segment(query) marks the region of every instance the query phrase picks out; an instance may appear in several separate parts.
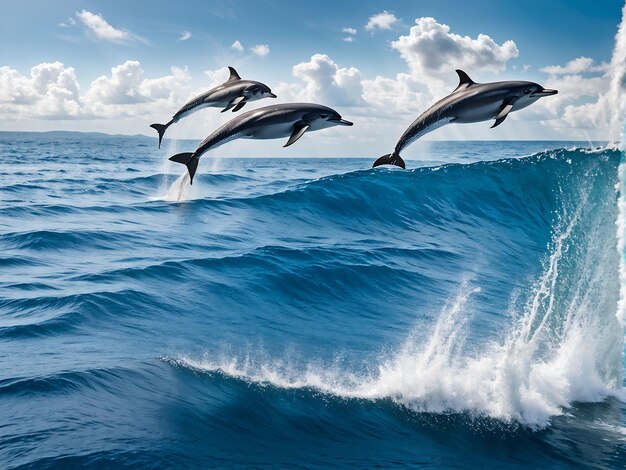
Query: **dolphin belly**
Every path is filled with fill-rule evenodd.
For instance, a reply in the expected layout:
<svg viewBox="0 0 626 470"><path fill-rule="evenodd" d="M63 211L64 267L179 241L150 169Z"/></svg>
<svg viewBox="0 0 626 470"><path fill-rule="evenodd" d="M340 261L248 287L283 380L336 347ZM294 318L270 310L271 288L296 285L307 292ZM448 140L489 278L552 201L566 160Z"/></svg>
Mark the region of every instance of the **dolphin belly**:
<svg viewBox="0 0 626 470"><path fill-rule="evenodd" d="M475 105L471 103L464 104L464 106L460 106L449 114L454 116L453 122L458 123L474 123L486 121L493 119L498 115L502 108L502 100L495 102L481 103Z"/></svg>
<svg viewBox="0 0 626 470"><path fill-rule="evenodd" d="M288 137L292 134L294 127L294 123L290 121L285 123L278 123L262 126L257 127L250 129L247 133L251 138L260 139L272 139L284 137Z"/></svg>

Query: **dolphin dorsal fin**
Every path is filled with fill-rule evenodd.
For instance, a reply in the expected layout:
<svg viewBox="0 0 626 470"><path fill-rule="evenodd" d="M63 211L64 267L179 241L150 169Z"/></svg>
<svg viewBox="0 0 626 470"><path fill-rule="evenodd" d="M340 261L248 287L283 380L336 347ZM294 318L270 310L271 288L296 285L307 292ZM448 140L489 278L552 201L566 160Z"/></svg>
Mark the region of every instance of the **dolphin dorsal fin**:
<svg viewBox="0 0 626 470"><path fill-rule="evenodd" d="M237 72L233 67L229 66L228 67L230 74L228 81L238 80L242 79L241 78Z"/></svg>
<svg viewBox="0 0 626 470"><path fill-rule="evenodd" d="M459 77L459 84L455 90L455 91L466 88L469 86L474 85L475 83L469 76L467 73L462 70L458 69L456 71Z"/></svg>

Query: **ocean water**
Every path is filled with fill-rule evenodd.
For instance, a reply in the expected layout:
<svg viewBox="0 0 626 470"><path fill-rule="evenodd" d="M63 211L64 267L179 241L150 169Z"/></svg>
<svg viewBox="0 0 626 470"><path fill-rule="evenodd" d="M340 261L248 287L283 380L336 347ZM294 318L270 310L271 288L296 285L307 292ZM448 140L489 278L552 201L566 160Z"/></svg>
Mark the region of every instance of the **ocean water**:
<svg viewBox="0 0 626 470"><path fill-rule="evenodd" d="M624 233L626 207L619 190L626 176L619 151L579 142L434 142L420 146L422 161L408 161L409 170L369 167L378 154L354 159L240 159L203 157L193 187L187 186L182 166L167 163L167 156L194 146L194 142L168 142L158 151L155 138L71 134L0 133L0 467L5 468L109 467L191 468L386 468L623 468L626 462L626 394L624 390Z"/></svg>

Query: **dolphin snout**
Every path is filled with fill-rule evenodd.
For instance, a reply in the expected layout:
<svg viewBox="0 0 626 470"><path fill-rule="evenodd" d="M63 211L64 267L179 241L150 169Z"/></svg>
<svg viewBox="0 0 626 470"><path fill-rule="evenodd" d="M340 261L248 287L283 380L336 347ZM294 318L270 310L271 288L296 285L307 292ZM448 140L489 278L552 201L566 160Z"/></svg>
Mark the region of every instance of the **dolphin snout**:
<svg viewBox="0 0 626 470"><path fill-rule="evenodd" d="M532 96L542 97L545 96L549 96L554 95L558 93L558 90L552 89L543 89L543 90L532 93Z"/></svg>
<svg viewBox="0 0 626 470"><path fill-rule="evenodd" d="M269 93L269 94L268 96L272 98L278 98L276 97L278 96L273 93Z"/></svg>
<svg viewBox="0 0 626 470"><path fill-rule="evenodd" d="M352 122L342 119L329 119L329 121L336 123L340 125L348 126L352 126L353 124Z"/></svg>

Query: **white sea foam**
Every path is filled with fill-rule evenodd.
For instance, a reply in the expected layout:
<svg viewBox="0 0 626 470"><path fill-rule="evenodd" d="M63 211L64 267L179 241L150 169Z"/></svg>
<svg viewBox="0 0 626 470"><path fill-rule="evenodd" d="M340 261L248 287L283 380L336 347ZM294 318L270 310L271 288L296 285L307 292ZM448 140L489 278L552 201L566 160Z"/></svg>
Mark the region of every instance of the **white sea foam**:
<svg viewBox="0 0 626 470"><path fill-rule="evenodd" d="M616 315L622 327L626 327L626 158L622 155L622 162L619 167L619 181L617 184L617 189L619 193L618 206L618 217L616 221L617 231L617 245L618 255L620 259L620 265L619 269L620 275L620 298Z"/></svg>

